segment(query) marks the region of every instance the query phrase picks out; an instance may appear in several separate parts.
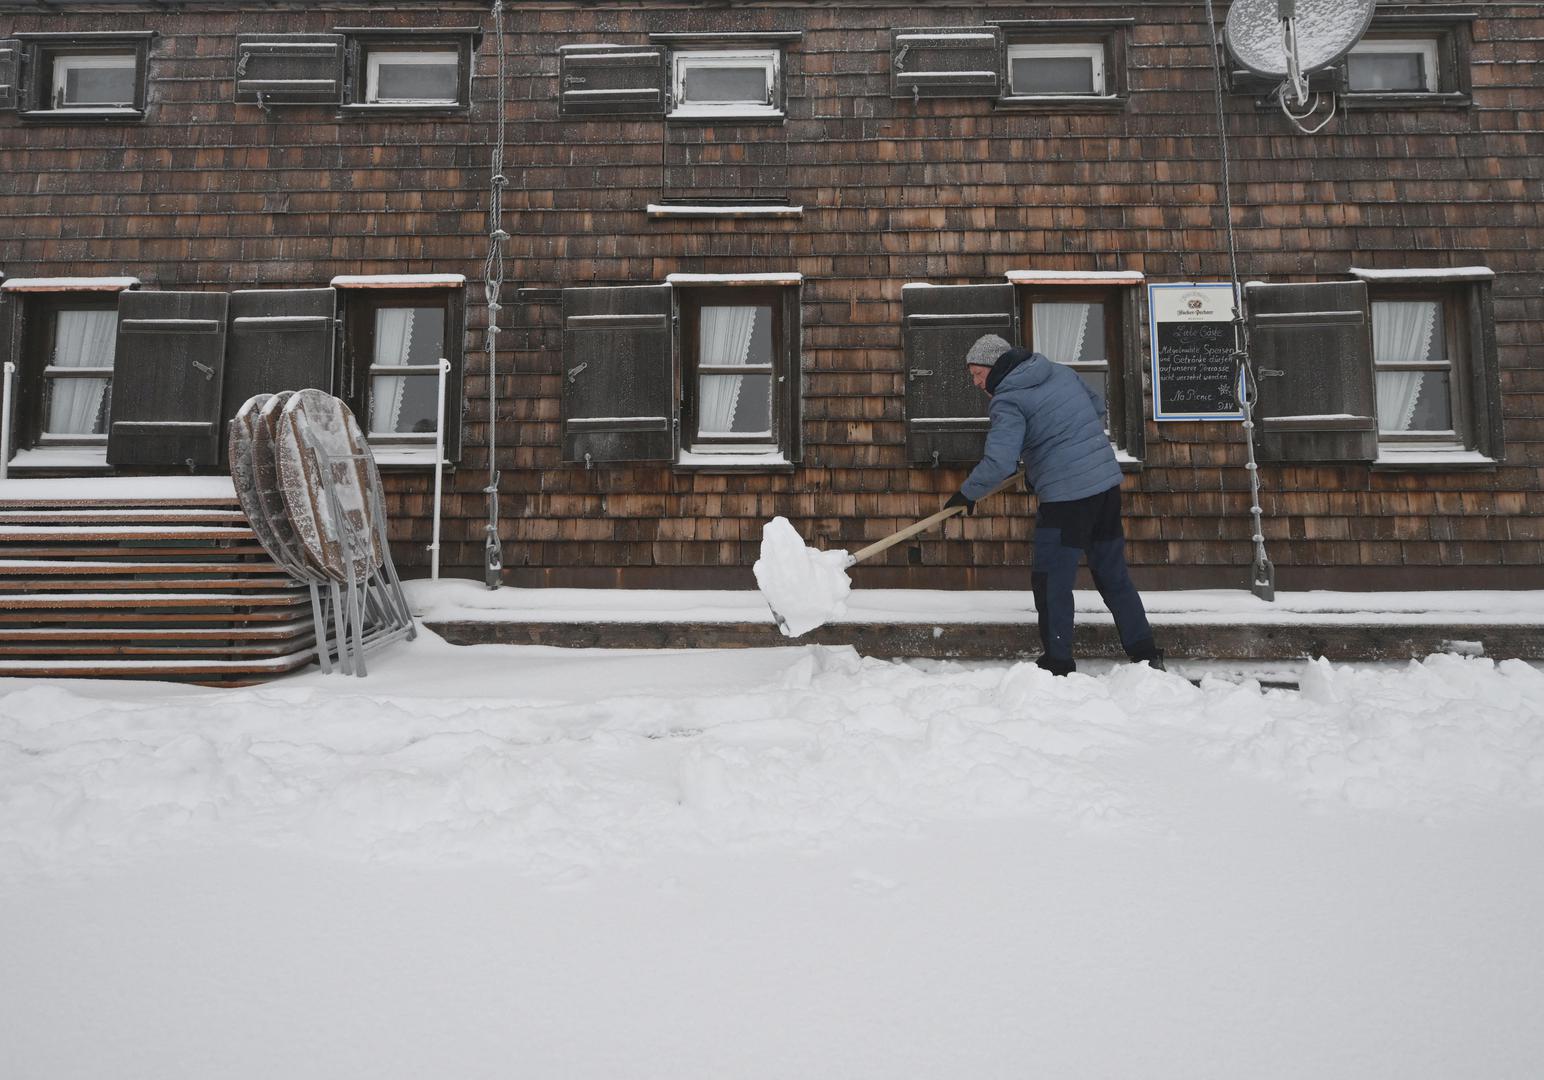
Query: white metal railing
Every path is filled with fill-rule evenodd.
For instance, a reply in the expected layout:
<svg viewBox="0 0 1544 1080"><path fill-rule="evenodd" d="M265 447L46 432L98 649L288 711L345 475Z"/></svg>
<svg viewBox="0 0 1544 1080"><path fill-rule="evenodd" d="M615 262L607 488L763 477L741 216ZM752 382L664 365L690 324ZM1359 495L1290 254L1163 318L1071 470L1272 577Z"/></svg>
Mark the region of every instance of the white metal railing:
<svg viewBox="0 0 1544 1080"><path fill-rule="evenodd" d="M3 389L0 389L0 480L7 479L11 447L11 426L13 387L16 370L15 362L6 361L3 366Z"/></svg>
<svg viewBox="0 0 1544 1080"><path fill-rule="evenodd" d="M449 360L442 357L438 362L438 381L434 460L433 464L434 486L432 517L432 541L429 547L431 562L431 579L436 581L439 577L441 510L443 479L447 378L451 367Z"/></svg>

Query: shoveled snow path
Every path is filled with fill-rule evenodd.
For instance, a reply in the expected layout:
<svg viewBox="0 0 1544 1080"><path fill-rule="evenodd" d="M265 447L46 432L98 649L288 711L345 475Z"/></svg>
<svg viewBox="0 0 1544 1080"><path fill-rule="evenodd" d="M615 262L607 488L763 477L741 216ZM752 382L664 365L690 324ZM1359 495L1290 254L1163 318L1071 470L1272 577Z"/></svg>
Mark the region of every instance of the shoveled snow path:
<svg viewBox="0 0 1544 1080"><path fill-rule="evenodd" d="M368 680L310 674L252 690L20 680L0 682L0 919L13 930L0 941L0 1076L263 1076L862 1077L1530 1076L1544 1052L1544 854L1544 674L1529 664L1440 656L1393 671L1304 664L1301 694L1125 667L1057 681L1030 666L876 662L832 647L657 654L448 645L430 635L373 656Z"/></svg>

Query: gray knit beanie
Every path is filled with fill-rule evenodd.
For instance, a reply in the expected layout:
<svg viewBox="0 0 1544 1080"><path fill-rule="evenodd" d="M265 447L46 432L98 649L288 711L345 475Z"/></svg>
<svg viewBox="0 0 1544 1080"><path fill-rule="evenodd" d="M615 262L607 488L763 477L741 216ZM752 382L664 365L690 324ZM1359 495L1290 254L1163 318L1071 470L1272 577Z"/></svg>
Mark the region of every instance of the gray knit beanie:
<svg viewBox="0 0 1544 1080"><path fill-rule="evenodd" d="M988 334L980 337L972 344L965 358L966 364L991 367L1006 353L1012 349L1011 344L998 335Z"/></svg>

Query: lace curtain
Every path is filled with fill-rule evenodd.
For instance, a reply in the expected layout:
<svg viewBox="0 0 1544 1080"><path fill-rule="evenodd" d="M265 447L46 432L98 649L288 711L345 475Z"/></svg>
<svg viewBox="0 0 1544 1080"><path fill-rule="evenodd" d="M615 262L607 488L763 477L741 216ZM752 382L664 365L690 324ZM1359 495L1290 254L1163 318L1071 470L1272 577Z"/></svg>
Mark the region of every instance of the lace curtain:
<svg viewBox="0 0 1544 1080"><path fill-rule="evenodd" d="M115 356L117 313L113 310L60 311L57 317L55 347L50 366L69 368L111 367ZM56 378L49 380L51 389L46 429L49 434L87 435L99 434L97 421L108 385L108 379L88 378Z"/></svg>
<svg viewBox="0 0 1544 1080"><path fill-rule="evenodd" d="M757 308L753 306L713 306L701 308L699 364L716 366L740 366L747 364L754 331ZM732 431L744 375L703 375L699 380L699 433L726 433Z"/></svg>
<svg viewBox="0 0 1544 1080"><path fill-rule="evenodd" d="M1084 303L1034 303L1032 311L1032 333L1036 350L1057 363L1075 363L1081 358L1091 305Z"/></svg>
<svg viewBox="0 0 1544 1080"><path fill-rule="evenodd" d="M374 364L378 366L402 366L408 364L411 351L415 311L410 308L386 308L377 311ZM399 430L400 416L407 384L406 376L372 376L370 423L370 434L394 433Z"/></svg>
<svg viewBox="0 0 1544 1080"><path fill-rule="evenodd" d="M1374 365L1424 360L1429 358L1438 305L1430 301L1380 301L1372 304ZM1420 395L1424 371L1378 371L1375 383L1380 430L1392 432L1409 431Z"/></svg>

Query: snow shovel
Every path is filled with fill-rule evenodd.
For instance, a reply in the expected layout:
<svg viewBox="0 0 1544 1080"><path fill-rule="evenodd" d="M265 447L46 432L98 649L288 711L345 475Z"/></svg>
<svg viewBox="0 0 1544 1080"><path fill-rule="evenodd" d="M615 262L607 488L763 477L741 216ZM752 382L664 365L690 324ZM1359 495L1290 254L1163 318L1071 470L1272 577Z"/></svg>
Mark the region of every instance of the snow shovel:
<svg viewBox="0 0 1544 1080"><path fill-rule="evenodd" d="M853 553L849 553L847 567L863 561L903 541L928 530L955 515L965 512L965 507L955 506L945 508ZM980 502L1006 489L1021 477L1018 471L975 501Z"/></svg>
<svg viewBox="0 0 1544 1080"><path fill-rule="evenodd" d="M905 540L929 530L965 510L962 505L945 508L855 552L845 553L845 561L841 564L844 571L857 563L876 555ZM787 636L799 636L790 632L788 620L779 612L772 599L767 597L769 608L779 629ZM982 496L982 501L1006 489L1020 478L1021 472L1017 471ZM762 591L765 598L768 591L768 586L762 585Z"/></svg>

